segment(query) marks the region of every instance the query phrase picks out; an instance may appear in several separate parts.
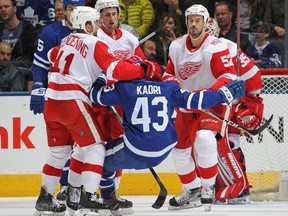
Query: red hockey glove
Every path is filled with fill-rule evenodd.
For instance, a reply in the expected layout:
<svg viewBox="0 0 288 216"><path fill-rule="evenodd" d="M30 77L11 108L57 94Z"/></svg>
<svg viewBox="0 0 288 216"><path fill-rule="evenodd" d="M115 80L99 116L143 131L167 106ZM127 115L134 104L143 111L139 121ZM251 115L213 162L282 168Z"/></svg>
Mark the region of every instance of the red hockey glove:
<svg viewBox="0 0 288 216"><path fill-rule="evenodd" d="M240 99L240 104L237 106L235 111L236 115L236 121L239 125L248 129L256 129L260 124L262 120L263 116L263 114L264 104L262 103L263 99L259 97L256 97L252 95L244 95L246 96Z"/></svg>
<svg viewBox="0 0 288 216"><path fill-rule="evenodd" d="M238 125L250 130L254 130L255 129L260 125L261 121L252 111L245 107L241 104L237 105L239 106L238 109L236 107L236 122Z"/></svg>
<svg viewBox="0 0 288 216"><path fill-rule="evenodd" d="M145 76L147 80L154 81L160 81L162 76L162 72L160 66L156 62L144 60L142 64L141 65L145 70Z"/></svg>

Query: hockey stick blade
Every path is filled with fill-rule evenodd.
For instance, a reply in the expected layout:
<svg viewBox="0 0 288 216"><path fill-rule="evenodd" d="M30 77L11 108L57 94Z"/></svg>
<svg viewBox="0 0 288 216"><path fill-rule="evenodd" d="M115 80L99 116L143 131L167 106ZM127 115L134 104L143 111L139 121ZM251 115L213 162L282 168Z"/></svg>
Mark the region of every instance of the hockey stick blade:
<svg viewBox="0 0 288 216"><path fill-rule="evenodd" d="M226 123L231 126L244 132L248 134L249 135L254 136L260 133L266 128L268 127L271 122L273 118L273 113L270 117L265 123L258 128L254 130L250 130L245 128L241 126L240 126L234 122L224 118L216 114L211 112L208 110L201 110L211 116L216 118Z"/></svg>
<svg viewBox="0 0 288 216"><path fill-rule="evenodd" d="M156 209L160 209L163 205L165 202L167 195L167 190L163 184L153 168L149 168L150 171L157 182L160 188L160 192L156 200L152 206L152 208Z"/></svg>

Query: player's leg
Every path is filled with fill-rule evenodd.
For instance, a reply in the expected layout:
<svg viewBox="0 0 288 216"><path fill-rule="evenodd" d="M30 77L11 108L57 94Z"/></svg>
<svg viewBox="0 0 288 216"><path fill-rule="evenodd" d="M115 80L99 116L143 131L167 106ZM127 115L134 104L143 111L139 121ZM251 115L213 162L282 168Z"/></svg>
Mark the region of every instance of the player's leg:
<svg viewBox="0 0 288 216"><path fill-rule="evenodd" d="M63 125L56 122L53 114L57 110L49 100L45 102L44 112L44 116L46 124L47 135L48 141L49 151L46 162L42 170L42 182L40 194L36 202L36 207L35 207L38 212L47 212L58 213L60 216L63 212L65 215L66 206L58 202L54 197L54 192L56 188L62 173L62 170L71 153L71 147L67 144L70 138L70 134ZM52 113L50 111L50 110L54 112Z"/></svg>
<svg viewBox="0 0 288 216"><path fill-rule="evenodd" d="M216 195L215 197L217 201L224 202L228 199L232 199L238 197L242 192L246 186L246 180L242 171L242 169L236 158L235 158L230 146L228 139L225 137L218 141L218 155L219 173L217 177L216 184Z"/></svg>
<svg viewBox="0 0 288 216"><path fill-rule="evenodd" d="M212 204L214 201L214 189L216 178L218 172L217 153L217 144L215 136L216 136L216 132L209 130L198 130L195 141L195 149L197 157L196 160L198 171L201 178L202 187L201 192L201 200L202 204Z"/></svg>
<svg viewBox="0 0 288 216"><path fill-rule="evenodd" d="M227 131L227 125L221 121L215 119L209 115L205 113L201 113L199 120L200 128L197 132L195 140L195 147L197 168L200 176L202 185L201 194L201 200L202 204L205 204L205 210L209 211L211 208L211 204L214 203L215 197L215 185L216 179L218 172L217 147L217 140L218 140L225 136L225 134ZM211 109L212 112L229 119L230 113L230 107L222 105L220 105Z"/></svg>
<svg viewBox="0 0 288 216"><path fill-rule="evenodd" d="M115 170L130 169L142 169L149 168L148 164L140 161L135 158L131 157L130 155L124 146L125 144L123 138L119 138L108 142L105 146L106 150L106 154L103 171L102 179L100 185L101 194L105 204L109 204L111 206L114 212L113 213L117 215L125 215L133 213L133 202L129 201L118 196L115 187ZM113 209L113 207L118 207L116 208Z"/></svg>
<svg viewBox="0 0 288 216"><path fill-rule="evenodd" d="M250 203L249 195L251 186L250 187L246 171L246 164L245 157L241 148L240 147L240 134L237 134L229 133L229 140L230 146L232 150L233 154L239 165L242 171L246 184L243 190L243 191L237 198L231 199L228 200L228 204L245 204Z"/></svg>
<svg viewBox="0 0 288 216"><path fill-rule="evenodd" d="M67 112L57 113L58 117L64 122L72 137L75 143L71 157L70 168L68 177L69 187L67 202L68 207L69 202L78 201L83 211L90 211L91 209L98 212L102 211L106 212L110 211L110 207L104 204L98 196L96 192L100 183L105 155L105 148L98 132L96 122L92 119L90 106L82 101L79 100L65 101L66 109L63 109ZM81 188L80 200L77 192ZM62 103L57 104L60 108L65 105ZM70 191L75 192L77 193L70 194ZM70 186L75 190L70 190Z"/></svg>
<svg viewBox="0 0 288 216"><path fill-rule="evenodd" d="M192 148L192 144L194 140L196 130L198 129L198 124L195 118L197 118L197 114L187 113L183 113L178 110L175 122L175 126L177 133L178 137L178 141L176 147L172 150L171 154L175 167L177 173L182 184L183 192L172 197L169 201L169 210L176 210L188 208L192 208L201 206L200 197L200 187L201 185L200 178L197 177L194 160L191 155Z"/></svg>

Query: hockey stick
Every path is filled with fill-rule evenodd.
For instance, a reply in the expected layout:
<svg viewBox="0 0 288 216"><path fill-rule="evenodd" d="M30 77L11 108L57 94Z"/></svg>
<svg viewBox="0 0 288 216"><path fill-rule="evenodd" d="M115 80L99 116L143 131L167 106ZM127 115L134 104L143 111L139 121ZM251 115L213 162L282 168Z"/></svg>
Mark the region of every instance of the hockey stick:
<svg viewBox="0 0 288 216"><path fill-rule="evenodd" d="M250 130L245 128L241 126L240 126L234 122L224 118L216 114L211 112L208 110L201 110L207 114L220 120L235 128L240 130L248 134L253 136L258 134L262 132L264 129L268 127L271 122L273 118L273 113L270 117L265 123L256 129L254 130Z"/></svg>
<svg viewBox="0 0 288 216"><path fill-rule="evenodd" d="M152 37L158 33L169 21L172 16L174 9L171 5L169 8L169 10L168 14L165 20L161 26L160 26L155 30L148 35L143 38L139 41L140 44L144 43L144 42Z"/></svg>
<svg viewBox="0 0 288 216"><path fill-rule="evenodd" d="M163 205L165 202L167 195L167 190L160 179L157 174L153 168L149 168L150 171L158 184L160 188L160 192L156 200L152 206L152 207L156 209L160 209Z"/></svg>
<svg viewBox="0 0 288 216"><path fill-rule="evenodd" d="M160 192L156 200L152 206L152 207L156 209L160 209L163 205L166 199L167 195L167 190L158 176L154 169L152 167L148 169L150 170L150 171L158 184L160 188ZM117 111L114 106L110 106L108 107L112 110L116 117L118 121L122 124L123 121L121 117Z"/></svg>

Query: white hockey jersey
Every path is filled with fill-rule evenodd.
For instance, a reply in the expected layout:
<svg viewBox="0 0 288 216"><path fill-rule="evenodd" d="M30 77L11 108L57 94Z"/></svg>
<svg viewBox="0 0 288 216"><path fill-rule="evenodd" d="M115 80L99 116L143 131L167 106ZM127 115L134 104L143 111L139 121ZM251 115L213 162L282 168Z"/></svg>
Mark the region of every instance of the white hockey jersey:
<svg viewBox="0 0 288 216"><path fill-rule="evenodd" d="M191 44L190 38L187 34L182 37L175 40L171 43L169 50L169 61L166 67L164 76L167 75L175 75L179 81L181 87L190 91L197 90L210 87L214 84L221 79L223 81L227 83L228 82L236 79L236 73L235 68L232 62L231 56L228 50L226 45L220 42L218 38L206 34L205 37L200 45L194 49ZM224 83L220 83L215 89L217 89L226 83Z"/></svg>
<svg viewBox="0 0 288 216"><path fill-rule="evenodd" d="M76 33L77 34L72 34L64 38L61 43L60 48L57 52L57 56L49 71L48 78L48 88L45 96L57 100L64 100L79 99L88 103L92 104L88 97L88 93L91 87L101 72L105 70L108 80L121 80L138 79L144 77L144 69L140 66L131 64L121 61L115 56L111 52L105 42L94 36L86 34Z"/></svg>
<svg viewBox="0 0 288 216"><path fill-rule="evenodd" d="M237 72L239 76L240 80L244 80L245 82L245 86L246 92L253 92L254 94L258 94L261 92L262 86L262 82L261 73L258 67L255 65L253 60L248 56L240 49L239 54L239 62L240 60L239 67L239 72ZM228 48L232 58L232 60L236 68L236 72L238 70L237 67L237 44L225 38L219 38L219 39L222 43L226 44Z"/></svg>
<svg viewBox="0 0 288 216"><path fill-rule="evenodd" d="M99 28L97 32L97 37L106 42L110 49L116 57L121 58L119 59L125 60L135 55L135 51L138 46L139 48L139 42L137 38L133 35L125 30L117 29L117 39L114 39L106 34L102 29L103 28Z"/></svg>

